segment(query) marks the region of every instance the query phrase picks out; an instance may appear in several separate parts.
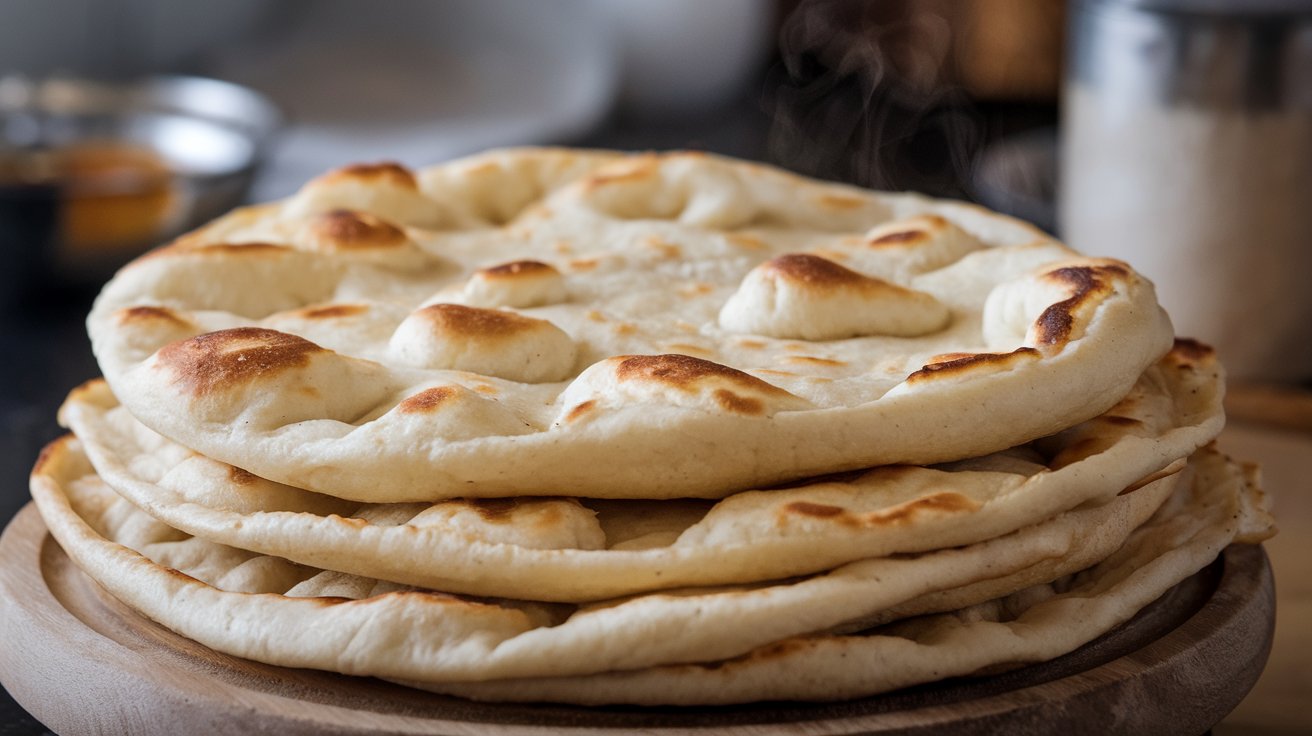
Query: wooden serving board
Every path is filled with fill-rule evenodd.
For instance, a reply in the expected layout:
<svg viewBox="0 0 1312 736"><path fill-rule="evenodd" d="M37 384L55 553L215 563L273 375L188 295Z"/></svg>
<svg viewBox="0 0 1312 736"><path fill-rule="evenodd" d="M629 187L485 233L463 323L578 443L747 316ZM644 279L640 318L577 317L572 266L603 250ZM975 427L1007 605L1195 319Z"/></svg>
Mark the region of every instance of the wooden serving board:
<svg viewBox="0 0 1312 736"><path fill-rule="evenodd" d="M1061 733L1065 736L1113 733L1202 734L1229 712L1252 686L1267 659L1274 622L1273 586L1269 564L1261 547L1233 545L1215 563L1174 588L1128 623L1061 659L986 677L962 678L855 701L824 704L768 704L730 708L586 708L545 705L482 704L420 692L375 680L263 665L214 652L149 621L112 599L77 569L49 535L31 503L0 537L0 680L18 702L59 734L494 734L498 736L533 734L793 734Z"/></svg>

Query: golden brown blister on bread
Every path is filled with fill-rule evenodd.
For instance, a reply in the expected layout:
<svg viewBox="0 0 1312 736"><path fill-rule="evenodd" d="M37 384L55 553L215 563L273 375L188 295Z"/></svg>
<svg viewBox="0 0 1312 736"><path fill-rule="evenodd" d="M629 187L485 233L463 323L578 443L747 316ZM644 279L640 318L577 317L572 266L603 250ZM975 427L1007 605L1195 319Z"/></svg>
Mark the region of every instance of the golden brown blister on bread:
<svg viewBox="0 0 1312 736"><path fill-rule="evenodd" d="M303 217L344 209L367 212L397 224L419 227L439 227L449 218L441 204L421 194L414 172L392 161L372 164L360 164L344 167L325 174L307 183L289 204L296 214Z"/></svg>
<svg viewBox="0 0 1312 736"><path fill-rule="evenodd" d="M1094 264L1064 267L1045 272L1041 278L1056 283L1070 292L1071 296L1048 306L1033 324L1033 342L1042 345L1051 345L1068 342L1076 336L1074 332L1077 321L1081 318L1086 322L1090 316L1089 312L1114 291L1113 280L1126 280L1132 273L1127 264L1111 261L1102 261Z"/></svg>
<svg viewBox="0 0 1312 736"><path fill-rule="evenodd" d="M168 344L143 365L143 370L152 372L195 407L202 407L214 422L250 421L253 412L271 411L290 422L320 418L341 422L354 422L393 388L379 365L342 356L298 336L265 328L241 327L204 334ZM335 389L345 384L353 388L349 392Z"/></svg>
<svg viewBox="0 0 1312 736"><path fill-rule="evenodd" d="M564 301L568 295L565 277L558 269L544 262L535 260L515 260L478 269L459 287L448 290L434 298L475 307L531 308L554 304Z"/></svg>
<svg viewBox="0 0 1312 736"><path fill-rule="evenodd" d="M661 406L686 406L750 417L768 417L780 411L805 407L805 400L750 374L710 361L686 355L617 356L592 366L570 384L562 396L562 403L569 408L564 416L566 420L585 403L592 409L648 405Z"/></svg>
<svg viewBox="0 0 1312 736"><path fill-rule="evenodd" d="M400 363L416 367L461 370L527 383L554 382L565 378L572 372L576 349L570 336L548 321L506 311L451 304L433 304L417 310L398 326L390 341L392 356Z"/></svg>
<svg viewBox="0 0 1312 736"><path fill-rule="evenodd" d="M312 355L327 353L324 349L298 336L260 328L235 328L231 330L204 334L190 339L169 344L156 355L156 366L172 375L172 384L192 396L203 396L241 384L263 381L269 376L308 366Z"/></svg>
<svg viewBox="0 0 1312 736"><path fill-rule="evenodd" d="M940 380L946 377L964 375L977 375L983 372L1003 372L1012 370L1023 362L1042 359L1040 352L1036 348L1023 347L1009 353L949 354L945 356L937 356L919 370L908 376L907 382L913 384L917 382Z"/></svg>
<svg viewBox="0 0 1312 736"><path fill-rule="evenodd" d="M885 278L905 279L914 274L927 272L949 265L985 245L978 239L942 216L934 214L922 214L873 227L861 235L851 235L812 249L815 254L840 262L850 268Z"/></svg>
<svg viewBox="0 0 1312 736"><path fill-rule="evenodd" d="M824 258L808 254L787 254L775 258L753 269L721 310L718 323L728 331L787 339L828 340L875 335L907 337L924 335L944 328L950 319L950 309L930 295L858 273Z"/></svg>
<svg viewBox="0 0 1312 736"><path fill-rule="evenodd" d="M369 213L343 209L335 209L312 217L305 227L305 236L301 239L310 249L329 252L371 248L387 248L405 245L409 240L402 229Z"/></svg>

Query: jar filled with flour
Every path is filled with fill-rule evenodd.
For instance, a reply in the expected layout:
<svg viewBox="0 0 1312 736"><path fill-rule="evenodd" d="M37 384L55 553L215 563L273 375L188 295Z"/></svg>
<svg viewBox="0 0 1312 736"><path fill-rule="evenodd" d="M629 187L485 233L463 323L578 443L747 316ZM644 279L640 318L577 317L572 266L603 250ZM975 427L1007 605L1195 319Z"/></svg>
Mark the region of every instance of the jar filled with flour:
<svg viewBox="0 0 1312 736"><path fill-rule="evenodd" d="M1081 251L1124 258L1151 278L1179 333L1216 344L1232 376L1250 380L1312 381L1312 0L1082 0L1073 4L1069 62L1063 103L1060 220L1065 240Z"/></svg>

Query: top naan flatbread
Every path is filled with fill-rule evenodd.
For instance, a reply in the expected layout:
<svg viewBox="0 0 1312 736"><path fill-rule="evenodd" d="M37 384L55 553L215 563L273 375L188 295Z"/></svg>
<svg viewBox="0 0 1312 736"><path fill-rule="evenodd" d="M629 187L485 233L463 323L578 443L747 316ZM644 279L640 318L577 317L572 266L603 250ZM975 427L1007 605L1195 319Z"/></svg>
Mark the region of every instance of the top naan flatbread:
<svg viewBox="0 0 1312 736"><path fill-rule="evenodd" d="M88 322L96 354L114 392L133 415L156 431L199 452L279 482L365 503L540 494L622 498L722 497L739 489L824 473L891 463L932 463L988 454L1062 430L1112 407L1172 344L1172 329L1148 282L1121 262L1080 256L1023 223L968 205L815 182L766 167L700 154L630 155L532 149L494 152L415 173L394 165L356 166L316 179L287 201L240 210L125 267L103 291Z"/></svg>

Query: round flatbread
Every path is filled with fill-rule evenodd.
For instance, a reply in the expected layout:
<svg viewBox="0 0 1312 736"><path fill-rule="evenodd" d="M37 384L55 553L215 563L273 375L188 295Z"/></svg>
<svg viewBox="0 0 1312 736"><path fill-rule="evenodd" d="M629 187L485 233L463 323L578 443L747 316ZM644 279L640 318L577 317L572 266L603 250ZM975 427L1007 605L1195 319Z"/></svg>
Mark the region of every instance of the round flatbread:
<svg viewBox="0 0 1312 736"><path fill-rule="evenodd" d="M1216 436L1223 423L1220 370L1211 351L1183 342L1137 381L1132 391L1106 413L1025 448L933 467L893 466L811 480L784 488L736 493L716 503L685 500L650 501L544 498L450 500L436 503L360 504L275 483L193 452L141 426L100 381L73 391L61 412L62 421L77 434L101 477L121 494L165 523L201 538L324 568L451 592L550 601L593 600L679 586L755 582L826 570L862 558L923 551L978 542L1039 522L1080 504L1104 502L1125 488L1175 470L1184 458Z"/></svg>
<svg viewBox="0 0 1312 736"><path fill-rule="evenodd" d="M1072 510L1051 520L981 544L915 556L859 561L814 577L771 585L689 590L647 595L582 607L460 597L311 568L190 537L137 510L100 481L72 436L49 446L33 473L32 494L52 534L77 565L120 600L173 630L217 650L273 664L431 681L583 674L737 656L783 638L980 601L1074 571L1112 553L1177 488L1177 475L1161 478L1101 506Z"/></svg>
<svg viewBox="0 0 1312 736"><path fill-rule="evenodd" d="M722 497L745 488L872 465L937 463L996 452L1064 429L1109 410L1171 345L1172 329L1148 282L1122 262L1081 257L1030 226L973 206L819 183L766 167L699 154L629 155L530 149L496 152L414 173L394 165L356 166L319 177L288 201L240 210L127 266L105 287L88 321L94 349L113 391L134 416L154 430L208 456L292 486L368 503L528 495L630 498Z"/></svg>

